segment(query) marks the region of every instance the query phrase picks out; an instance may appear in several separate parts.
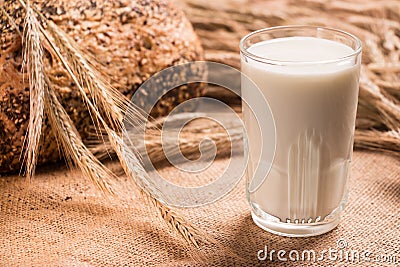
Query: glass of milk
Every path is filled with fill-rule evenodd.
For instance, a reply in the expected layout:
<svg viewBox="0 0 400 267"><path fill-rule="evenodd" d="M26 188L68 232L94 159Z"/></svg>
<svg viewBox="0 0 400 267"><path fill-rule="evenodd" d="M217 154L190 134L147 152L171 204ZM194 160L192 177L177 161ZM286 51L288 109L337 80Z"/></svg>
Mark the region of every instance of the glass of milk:
<svg viewBox="0 0 400 267"><path fill-rule="evenodd" d="M337 226L347 198L348 191L347 184L352 153L358 93L358 86L362 45L361 41L353 35L342 31L328 28L311 26L287 26L264 29L251 33L243 38L240 43L242 72L256 84L269 104L275 124L275 136L261 135L252 110L260 110L258 99L251 88L242 80L242 96L247 102L243 107L243 119L247 135L246 155L248 156L248 163L246 172L248 189L247 194L252 210L252 218L257 225L270 232L286 236L310 236L322 234L331 230ZM264 151L263 143L270 142L271 137L275 139L275 151ZM263 172L265 177L257 177L256 168L270 168ZM250 186L253 180L262 181L258 186ZM270 122L263 122L262 115L258 122L261 127Z"/></svg>

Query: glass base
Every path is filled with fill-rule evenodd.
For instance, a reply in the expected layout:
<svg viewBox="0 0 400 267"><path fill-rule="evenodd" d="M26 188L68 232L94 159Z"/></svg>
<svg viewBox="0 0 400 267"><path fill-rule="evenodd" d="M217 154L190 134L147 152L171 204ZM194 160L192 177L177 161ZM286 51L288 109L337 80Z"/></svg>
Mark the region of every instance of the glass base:
<svg viewBox="0 0 400 267"><path fill-rule="evenodd" d="M328 232L332 230L339 224L340 220L340 212L337 212L334 214L329 215L329 219L318 223L297 224L295 223L285 223L278 220L274 217L265 213L263 217L259 216L252 210L252 218L256 225L265 230L271 233L276 234L281 236L292 237L302 237L315 236L323 234Z"/></svg>

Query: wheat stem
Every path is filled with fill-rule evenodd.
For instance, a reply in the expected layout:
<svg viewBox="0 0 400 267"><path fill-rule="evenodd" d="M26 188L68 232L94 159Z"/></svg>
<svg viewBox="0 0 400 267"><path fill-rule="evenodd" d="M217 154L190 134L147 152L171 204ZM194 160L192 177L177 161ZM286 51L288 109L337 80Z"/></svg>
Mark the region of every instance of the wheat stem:
<svg viewBox="0 0 400 267"><path fill-rule="evenodd" d="M106 128L111 145L120 160L121 165L127 176L134 180L141 189L142 193L147 196L153 205L158 211L166 223L176 232L188 242L199 248L198 239L200 235L198 230L189 222L163 202L167 197L158 191L149 178L147 173L142 166L136 155L132 151L132 147L129 147L126 142L124 142L120 136L110 129ZM140 180L136 178L140 176Z"/></svg>
<svg viewBox="0 0 400 267"><path fill-rule="evenodd" d="M136 182L142 190L155 204L164 220L181 236L196 246L199 246L195 238L195 228L188 222L171 210L163 201L166 198L160 194L155 185L151 183L146 172L137 156L131 149L123 150L125 144L115 131L111 129L103 118L98 108L91 102L94 100L101 101L105 112L121 112L116 107L115 102L105 101L105 98L111 95L108 87L97 88L104 85L100 82L93 83L93 80L102 81L95 76L98 72L92 71L87 67L90 65L84 65L84 56L76 57L80 52L69 53L69 60L63 56L44 28L40 27L41 32L75 83L83 99L89 110L95 117L96 121L106 129L109 139L127 175ZM57 121L69 118L58 101L52 90L47 90L47 97L49 100L49 106L56 106L48 113L53 117L52 122L56 129L58 134L64 135L60 140L64 146L65 151L71 153L72 158L78 166L97 183L105 177L108 177L102 168L98 168L101 163L95 161L94 157L84 146L77 134L73 134L74 131L66 131L74 126L70 120L67 124L57 124ZM60 29L55 28L55 24L47 20L47 25L51 27L52 36L56 41L58 45L69 50L73 45L65 45L69 40ZM99 183L99 187L106 190L110 190L107 183ZM88 90L92 97L92 99L88 96L84 88L85 85L90 87ZM121 125L122 120L118 114L116 118L117 125ZM76 72L85 71L87 75L81 76ZM75 141L75 145L71 147L69 141ZM99 176L91 177L98 172L100 172ZM87 163L96 163L91 166ZM84 152L84 154L78 154L78 152ZM85 164L79 164L83 160Z"/></svg>
<svg viewBox="0 0 400 267"><path fill-rule="evenodd" d="M72 161L85 175L87 177L103 192L107 192L113 194L111 183L112 179L116 179L115 175L104 166L87 148L83 143L73 123L65 110L57 98L54 92L49 86L50 84L46 78L45 102L46 112L53 130L58 140L62 147L66 157Z"/></svg>
<svg viewBox="0 0 400 267"><path fill-rule="evenodd" d="M66 55L66 59L74 74L79 81L79 83L83 88L87 89L92 98L93 103L99 106L99 110L101 110L105 113L114 129L120 130L122 127L122 123L124 116L124 112L120 107L124 102L125 97L112 87L96 69L92 65L84 55L77 47L77 44L51 21L48 21L47 26L55 41Z"/></svg>
<svg viewBox="0 0 400 267"><path fill-rule="evenodd" d="M31 9L28 1L26 14L24 22L23 41L23 65L27 68L29 77L30 97L30 114L27 134L25 138L24 144L26 144L24 159L26 166L26 175L29 180L34 174L37 161L39 149L39 145L42 129L42 125L44 109L44 88L45 84L44 77L43 52L39 27L39 23L36 18L33 10Z"/></svg>

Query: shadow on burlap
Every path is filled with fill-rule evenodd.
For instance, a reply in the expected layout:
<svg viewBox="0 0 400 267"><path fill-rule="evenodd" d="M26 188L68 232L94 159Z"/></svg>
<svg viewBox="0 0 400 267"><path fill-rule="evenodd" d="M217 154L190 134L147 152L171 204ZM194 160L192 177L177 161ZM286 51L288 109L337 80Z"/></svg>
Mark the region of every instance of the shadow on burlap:
<svg viewBox="0 0 400 267"><path fill-rule="evenodd" d="M50 168L37 175L26 191L25 179L15 176L0 178L1 205L0 210L0 264L4 266L106 266L169 266L173 265L220 266L232 266L239 261L227 256L226 247L244 259L241 265L313 265L326 266L327 264L352 266L369 265L382 266L382 263L366 263L360 255L360 263L341 261L338 253L336 260L325 253L324 261L313 261L280 262L274 253L274 262L257 260L257 252L267 246L268 250L284 250L288 253L292 250L297 250L301 254L303 250L314 250L319 258L324 250L337 249L337 242L346 242L347 246L343 251L357 251L361 254L367 251L371 260L380 255L396 256L400 262L400 167L397 159L382 155L355 151L350 184L349 203L345 211L342 223L334 230L319 237L305 238L288 238L276 236L261 230L252 222L248 205L245 196L245 183L243 178L231 193L216 203L199 208L181 210L188 218L220 244L219 248L204 246L201 250L205 258L200 262L195 262L178 237L170 234L166 226L141 198L139 192L133 191L121 199L105 198L86 180L77 172L70 171L61 166ZM213 180L226 166L227 160L219 160L214 163L209 172L198 179ZM170 166L161 170L161 174L176 181L188 179ZM116 163L111 163L111 167L115 167Z"/></svg>

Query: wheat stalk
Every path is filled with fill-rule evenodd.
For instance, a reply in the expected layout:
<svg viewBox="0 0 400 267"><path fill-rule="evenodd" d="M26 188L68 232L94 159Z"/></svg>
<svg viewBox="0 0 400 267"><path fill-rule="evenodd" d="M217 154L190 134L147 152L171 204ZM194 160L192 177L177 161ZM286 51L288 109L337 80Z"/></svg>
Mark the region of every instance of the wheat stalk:
<svg viewBox="0 0 400 267"><path fill-rule="evenodd" d="M143 126L146 121L145 115L140 109L135 106L120 92L110 84L108 77L101 72L95 67L96 63L85 53L79 48L79 45L52 21L47 19L38 11L35 12L45 21L48 29L58 48L60 48L66 56L65 58L71 70L74 74L81 87L86 89L92 97L93 104L100 106L99 110L103 111L107 117L113 129L120 131L122 130L122 123L124 119L133 125Z"/></svg>
<svg viewBox="0 0 400 267"><path fill-rule="evenodd" d="M30 114L27 134L24 143L26 146L24 158L24 162L26 165L26 173L28 180L34 174L38 156L40 139L42 130L42 125L44 109L44 88L45 84L44 77L43 52L39 27L39 23L32 9L30 9L29 0L26 7L27 9L24 22L23 41L23 64L28 71L29 78L30 98Z"/></svg>
<svg viewBox="0 0 400 267"><path fill-rule="evenodd" d="M153 205L159 212L164 221L176 232L188 242L191 243L197 247L199 247L198 240L201 235L199 234L199 230L195 228L192 224L179 214L164 203L162 202L166 197L158 191L153 184L151 184L147 173L142 166L137 157L132 151L132 148L124 142L120 136L110 129L108 127L107 131L111 146L114 150L120 160L121 165L124 170L124 172L140 186L141 190L148 198ZM138 181L137 177L142 177Z"/></svg>
<svg viewBox="0 0 400 267"><path fill-rule="evenodd" d="M400 155L400 151L395 143L400 144L400 137L394 137L390 140L396 143L384 142L379 142L378 134L383 140L387 138L387 133L398 129L400 125L400 90L399 73L400 43L399 24L400 10L398 6L398 1L381 1L377 3L349 3L352 1L331 1L289 0L282 8L278 7L274 10L264 9L261 1L256 1L247 7L227 1L216 2L211 4L207 1L189 0L183 0L182 3L189 18L193 22L195 31L203 41L206 59L223 63L240 68L240 58L237 44L244 35L255 30L280 25L308 24L313 25L323 25L341 29L354 34L363 41L363 65L365 70L361 72L360 93L356 125L358 130L366 131L364 135L355 134L355 147L375 151L375 146L387 146L382 150L391 154ZM360 11L368 12L361 15ZM235 101L229 101L230 105ZM366 141L369 137L371 142Z"/></svg>
<svg viewBox="0 0 400 267"><path fill-rule="evenodd" d="M46 78L45 95L45 109L51 125L59 144L62 146L66 159L72 161L85 175L85 177L89 177L92 182L103 192L107 192L113 194L112 185L112 180L117 177L103 165L87 148L83 143L73 123L50 86L50 82Z"/></svg>
<svg viewBox="0 0 400 267"><path fill-rule="evenodd" d="M198 243L195 238L197 232L194 226L180 216L163 202L166 198L157 189L155 185L151 182L138 157L132 149L123 149L125 145L124 141L118 136L117 132L110 128L97 107L92 101L99 101L104 112L117 113L116 117L110 117L113 121L115 126L122 130L122 112L121 107L125 107L123 98L119 98L117 93L107 86L103 77L97 77L100 73L94 70L90 64L85 60L85 56L70 43L70 39L66 37L62 30L58 29L52 21L45 20L52 34L51 38L43 27L39 27L41 32L75 83L86 105L98 124L102 126L106 131L112 147L115 151L128 177L134 180L144 194L149 197L152 202L156 206L162 217L170 226L186 240L198 247ZM47 90L48 106L56 106L48 112L52 117L52 124L58 133L63 135L60 141L63 145L64 149L82 170L85 174L89 175L98 186L103 190L110 191L110 185L103 180L110 175L107 171L86 148L76 133L75 129L71 132L73 125L69 118L58 101L52 90ZM57 124L57 121L67 119L67 124ZM64 57L59 50L59 46L69 57ZM88 88L88 92L91 97L89 97L84 89L85 84ZM131 111L135 118L140 112ZM108 99L109 96L116 97L116 99ZM117 103L124 104L117 107ZM86 71L85 75L79 74ZM52 41L52 37L55 41L57 45ZM83 159L84 165L80 163ZM99 174L94 176L91 174Z"/></svg>
<svg viewBox="0 0 400 267"><path fill-rule="evenodd" d="M367 149L375 151L380 151L385 152L394 156L400 157L398 151L400 151L400 127L396 130L391 130L383 133L375 130L364 131L356 130L355 135L355 146L359 148Z"/></svg>
<svg viewBox="0 0 400 267"><path fill-rule="evenodd" d="M373 113L371 117L373 117L379 114L379 121L383 122L389 129L396 129L400 124L400 106L387 97L383 94L378 86L373 83L369 77L367 68L362 67L362 74L360 82L360 97L359 99L360 105L369 106L377 111Z"/></svg>
<svg viewBox="0 0 400 267"><path fill-rule="evenodd" d="M98 125L100 125L105 128L110 139L114 137L119 136L112 130L111 130L106 122L103 118L99 110L95 104L93 104L91 98L87 94L83 86L80 82L73 69L69 64L68 60L61 54L56 44L52 42L52 40L43 27L40 28L47 41L50 45L55 53L75 83L75 84L80 92L83 100L86 104L90 112L95 116L93 120L97 122ZM142 175L143 171L138 169L137 174ZM80 60L75 60L72 62L80 64ZM66 47L62 42L58 43L63 47ZM95 87L91 88L96 91L98 89ZM140 162L138 159L137 162L140 166ZM75 71L77 69L75 65ZM88 80L87 83L91 83ZM113 142L117 144L117 141Z"/></svg>
<svg viewBox="0 0 400 267"><path fill-rule="evenodd" d="M47 21L47 26L58 47L63 51L70 67L82 87L87 89L92 98L93 103L100 106L99 110L102 110L106 115L113 128L120 130L122 127L122 122L124 118L124 114L127 107L125 96L120 93L108 83L100 73L94 68L92 63L90 63L86 56L80 50L75 42L68 36L55 24L51 21Z"/></svg>
<svg viewBox="0 0 400 267"><path fill-rule="evenodd" d="M180 133L179 144L175 144L175 139L171 140L168 138L161 139L162 133L157 130L147 136L142 144L129 145L129 148L135 148L141 156L147 155L153 164L160 164L166 162L167 158L166 157L165 151L168 151L169 156L174 157L182 153L189 158L197 158L200 152L199 147L200 142L206 138L212 139L215 143L213 145L202 147L205 150L213 149L215 144L217 148L217 152L216 156L223 157L231 155L231 146L232 142L240 141L243 138L241 125L232 125L229 129L231 135L228 137L226 132L218 131L218 126L215 126L207 124L202 124L195 126L190 126L188 130L183 129ZM100 142L97 138L89 141L88 146L90 150L95 156L101 160L105 159L110 156L109 150L111 152L112 147L109 140L105 137L104 142ZM133 140L137 138L143 138L133 132L129 132L125 134L129 139Z"/></svg>

